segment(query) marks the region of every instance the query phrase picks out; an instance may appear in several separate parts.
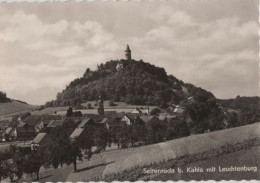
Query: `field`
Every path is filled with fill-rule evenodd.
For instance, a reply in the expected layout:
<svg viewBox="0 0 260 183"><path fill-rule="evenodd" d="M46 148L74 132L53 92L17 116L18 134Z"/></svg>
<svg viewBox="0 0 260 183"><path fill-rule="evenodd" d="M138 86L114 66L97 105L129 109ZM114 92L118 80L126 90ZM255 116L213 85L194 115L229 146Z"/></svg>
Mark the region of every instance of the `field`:
<svg viewBox="0 0 260 183"><path fill-rule="evenodd" d="M107 162L114 162L114 163L107 165L103 173L103 175L109 174L133 168L138 165L138 166L142 166L149 165L152 163L157 163L171 159L181 156L198 153L211 150L212 149L216 149L226 144L232 143L241 142L245 139L253 138L259 136L260 126L260 122L255 124L229 129L203 134L191 136L152 145L144 146L127 150L123 153L119 151L115 152L108 152L113 154L113 156L108 156Z"/></svg>
<svg viewBox="0 0 260 183"><path fill-rule="evenodd" d="M127 112L125 113L131 112L136 108L142 108L140 109L144 112L146 112L146 106L142 105L130 105L123 102L115 102L116 106L109 106L109 101L104 101L104 107L105 111L115 111L118 113L123 112ZM66 107L49 107L39 111L33 111L32 114L35 115L54 114L55 110L59 115L65 115L68 108L68 106L64 106ZM92 109L85 109L75 110L74 108L74 111L81 111L83 115L84 114L97 114L97 109L98 107L94 105L98 102L94 101L90 101L86 103L84 103L81 105L87 108L87 107L90 102ZM149 106L149 110L151 111L156 106Z"/></svg>
<svg viewBox="0 0 260 183"><path fill-rule="evenodd" d="M204 169L208 168L213 166L216 167L216 172L191 173L184 172L183 174L175 173L177 174L161 174L150 179L156 181L165 181L170 180L175 181L182 180L186 181L195 180L199 181L200 180L213 180L217 181L222 180L259 180L260 178L259 170L260 166L260 156L259 158L260 150L260 145L249 150L244 150L228 154L222 156L207 160L200 161L184 165L180 167L182 170L186 170L188 166L192 168L196 167L200 167ZM246 172L219 172L219 167L229 167L232 166L241 167L245 166L249 167L256 166L259 172L252 172L254 171Z"/></svg>
<svg viewBox="0 0 260 183"><path fill-rule="evenodd" d="M206 152L215 149L220 148L227 144L233 144L238 142L242 142L246 139L250 139L259 137L260 123L255 123L255 124L234 128L198 135L191 136L169 141L151 145L133 148L108 151L101 153L102 157L95 155L90 161L86 160L78 163L78 171L74 173L71 166L70 173L63 175L62 170L63 168L55 170L65 177L67 181L84 181L100 179L104 179L112 174L116 175L124 171L129 172L135 171L137 167L142 167L149 166L153 164L160 163L187 155ZM41 173L45 178L41 181L51 181L56 180L59 175L55 174L51 171ZM244 161L250 163L250 153L252 153L252 157L255 157L257 153L255 148L246 152L249 155L244 157L242 152L238 157ZM211 165L211 161L204 165L206 166ZM235 157L231 155L226 157L235 158ZM230 162L237 161L231 159Z"/></svg>
<svg viewBox="0 0 260 183"><path fill-rule="evenodd" d="M0 103L0 117L1 119L5 119L10 118L10 116L17 114L24 113L30 111L31 111L36 108L35 106L28 104L16 101L11 101L13 102L4 103Z"/></svg>

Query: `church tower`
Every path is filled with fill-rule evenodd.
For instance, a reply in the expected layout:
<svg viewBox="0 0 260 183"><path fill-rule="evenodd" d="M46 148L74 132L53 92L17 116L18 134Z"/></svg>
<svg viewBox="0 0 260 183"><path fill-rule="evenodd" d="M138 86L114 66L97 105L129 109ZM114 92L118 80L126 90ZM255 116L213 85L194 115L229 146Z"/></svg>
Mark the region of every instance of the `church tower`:
<svg viewBox="0 0 260 183"><path fill-rule="evenodd" d="M102 97L102 96L99 97L98 106L98 114L100 115L104 115L104 103Z"/></svg>
<svg viewBox="0 0 260 183"><path fill-rule="evenodd" d="M126 60L131 60L131 51L128 44L127 43L127 47L125 51Z"/></svg>

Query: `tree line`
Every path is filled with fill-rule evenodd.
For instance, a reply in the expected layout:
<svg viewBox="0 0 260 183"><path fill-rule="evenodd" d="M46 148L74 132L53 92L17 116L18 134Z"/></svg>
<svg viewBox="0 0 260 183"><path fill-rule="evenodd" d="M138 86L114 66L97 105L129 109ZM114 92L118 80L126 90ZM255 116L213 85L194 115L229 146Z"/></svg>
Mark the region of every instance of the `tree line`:
<svg viewBox="0 0 260 183"><path fill-rule="evenodd" d="M0 91L0 103L4 103L12 101L10 100L12 99L8 98L5 92Z"/></svg>

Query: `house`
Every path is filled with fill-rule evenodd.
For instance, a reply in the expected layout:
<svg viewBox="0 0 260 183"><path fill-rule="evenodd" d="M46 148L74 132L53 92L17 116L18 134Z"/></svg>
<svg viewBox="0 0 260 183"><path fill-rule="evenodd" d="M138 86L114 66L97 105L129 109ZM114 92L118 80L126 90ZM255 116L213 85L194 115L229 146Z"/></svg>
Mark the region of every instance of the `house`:
<svg viewBox="0 0 260 183"><path fill-rule="evenodd" d="M121 120L122 122L126 122L124 123L129 126L130 125L134 123L135 119L136 118L129 116L131 115L125 114Z"/></svg>
<svg viewBox="0 0 260 183"><path fill-rule="evenodd" d="M43 129L47 127L51 120L41 120L37 125L36 123L35 128L36 132L39 132Z"/></svg>
<svg viewBox="0 0 260 183"><path fill-rule="evenodd" d="M165 112L161 113L160 112L158 117L160 120L164 120L176 118L176 115L172 115Z"/></svg>
<svg viewBox="0 0 260 183"><path fill-rule="evenodd" d="M127 125L131 125L138 121L140 119L140 115L137 113L128 113L124 114L124 115L122 119L122 121L125 121Z"/></svg>
<svg viewBox="0 0 260 183"><path fill-rule="evenodd" d="M2 140L2 135L3 133L6 129L7 128L9 127L4 125L2 126L0 126L0 140Z"/></svg>
<svg viewBox="0 0 260 183"><path fill-rule="evenodd" d="M121 130L125 125L127 125L125 121L121 121L123 120L120 118L106 118L105 120L104 118L106 125L107 129L111 131L117 132Z"/></svg>
<svg viewBox="0 0 260 183"><path fill-rule="evenodd" d="M39 148L44 148L52 145L54 142L51 138L47 133L39 133L33 140L31 144L31 150L35 150Z"/></svg>
<svg viewBox="0 0 260 183"><path fill-rule="evenodd" d="M178 105L177 105L175 109L174 108L174 113L180 114L184 112L186 110L184 108Z"/></svg>
<svg viewBox="0 0 260 183"><path fill-rule="evenodd" d="M29 126L33 126L34 127L36 132L40 132L42 129L47 127L51 120L56 120L61 118L61 116L47 115L33 115L29 116L22 122L19 123L25 123Z"/></svg>
<svg viewBox="0 0 260 183"><path fill-rule="evenodd" d="M5 130L5 129L9 127L7 126L0 126L0 134L2 134Z"/></svg>
<svg viewBox="0 0 260 183"><path fill-rule="evenodd" d="M2 141L11 141L15 140L17 136L17 132L15 128L9 127L7 127L2 134Z"/></svg>
<svg viewBox="0 0 260 183"><path fill-rule="evenodd" d="M78 128L85 128L89 125L95 125L95 121L91 118L85 118L78 126Z"/></svg>
<svg viewBox="0 0 260 183"><path fill-rule="evenodd" d="M63 125L64 121L65 120L51 120L47 126L47 128L55 128Z"/></svg>
<svg viewBox="0 0 260 183"><path fill-rule="evenodd" d="M137 114L141 115L142 114L142 110L138 108L134 109L132 112L133 114Z"/></svg>
<svg viewBox="0 0 260 183"><path fill-rule="evenodd" d="M85 128L76 128L70 136L69 138L73 141L74 140L77 138L79 139L84 137L84 133L86 132Z"/></svg>
<svg viewBox="0 0 260 183"><path fill-rule="evenodd" d="M30 125L26 123L21 123L16 127L17 135L17 140L30 140L34 138L37 134L36 129L35 131L35 127L34 125Z"/></svg>
<svg viewBox="0 0 260 183"><path fill-rule="evenodd" d="M148 116L140 116L140 119L145 123L153 122L154 121L158 121L159 120L158 117L150 115Z"/></svg>
<svg viewBox="0 0 260 183"><path fill-rule="evenodd" d="M116 67L116 68L118 71L124 68L124 67L123 63L119 62Z"/></svg>

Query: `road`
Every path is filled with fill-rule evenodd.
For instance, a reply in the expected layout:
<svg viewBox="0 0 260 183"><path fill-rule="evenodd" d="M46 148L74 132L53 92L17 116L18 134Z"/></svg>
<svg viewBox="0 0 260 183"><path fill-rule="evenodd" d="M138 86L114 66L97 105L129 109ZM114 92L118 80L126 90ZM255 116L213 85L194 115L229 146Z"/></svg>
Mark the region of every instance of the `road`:
<svg viewBox="0 0 260 183"><path fill-rule="evenodd" d="M0 143L0 151L4 151L6 149L12 144L14 144L18 146L29 145L30 145L31 141L18 141L14 142L6 142Z"/></svg>

